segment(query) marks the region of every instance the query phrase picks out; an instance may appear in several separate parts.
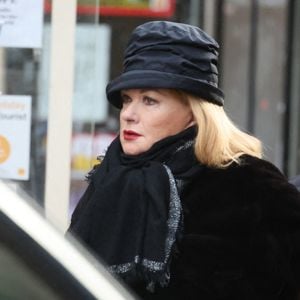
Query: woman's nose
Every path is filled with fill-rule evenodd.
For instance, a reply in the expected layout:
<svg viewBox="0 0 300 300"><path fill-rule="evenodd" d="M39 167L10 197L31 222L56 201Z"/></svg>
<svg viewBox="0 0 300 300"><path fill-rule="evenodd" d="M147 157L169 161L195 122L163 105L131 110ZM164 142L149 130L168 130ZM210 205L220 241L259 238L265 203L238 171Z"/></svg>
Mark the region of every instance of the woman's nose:
<svg viewBox="0 0 300 300"><path fill-rule="evenodd" d="M137 103L134 102L136 101L133 101L129 103L125 104L121 110L121 118L125 121L130 122L134 122L138 120L138 110Z"/></svg>

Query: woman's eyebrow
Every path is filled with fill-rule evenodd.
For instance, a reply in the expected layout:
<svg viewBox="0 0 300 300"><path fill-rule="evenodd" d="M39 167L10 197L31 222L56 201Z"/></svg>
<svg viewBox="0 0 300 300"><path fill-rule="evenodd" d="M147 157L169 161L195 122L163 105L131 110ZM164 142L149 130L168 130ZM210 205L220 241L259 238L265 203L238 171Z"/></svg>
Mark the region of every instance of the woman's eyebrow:
<svg viewBox="0 0 300 300"><path fill-rule="evenodd" d="M154 91L154 89L141 89L140 92L143 93L151 91Z"/></svg>
<svg viewBox="0 0 300 300"><path fill-rule="evenodd" d="M148 88L150 89L142 89L141 90L140 89L141 93L150 92L156 92L162 95L164 95L164 93L160 90L162 89L152 89Z"/></svg>

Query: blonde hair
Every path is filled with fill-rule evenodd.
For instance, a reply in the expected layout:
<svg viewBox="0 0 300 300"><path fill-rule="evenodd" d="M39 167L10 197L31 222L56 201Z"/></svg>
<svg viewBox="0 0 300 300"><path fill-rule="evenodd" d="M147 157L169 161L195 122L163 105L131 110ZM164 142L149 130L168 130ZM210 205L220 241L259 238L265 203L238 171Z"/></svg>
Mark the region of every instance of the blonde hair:
<svg viewBox="0 0 300 300"><path fill-rule="evenodd" d="M190 105L196 123L198 127L198 131L195 142L195 154L198 160L202 163L209 166L219 168L225 168L234 162L239 164L241 155L246 154L260 158L262 157L262 146L260 141L256 138L240 130L229 118L222 107L209 102L189 94L183 93L183 97L187 99Z"/></svg>

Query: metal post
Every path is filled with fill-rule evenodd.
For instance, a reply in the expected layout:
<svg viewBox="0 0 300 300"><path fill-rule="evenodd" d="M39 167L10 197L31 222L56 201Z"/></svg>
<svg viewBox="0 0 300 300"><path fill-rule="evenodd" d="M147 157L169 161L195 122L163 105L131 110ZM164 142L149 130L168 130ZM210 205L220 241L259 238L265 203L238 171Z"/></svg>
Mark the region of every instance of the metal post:
<svg viewBox="0 0 300 300"><path fill-rule="evenodd" d="M47 146L46 171L45 202L45 207L46 217L60 229L64 232L68 225L68 213L70 186L70 176L72 120L72 107L73 89L74 67L75 25L76 27L76 0L60 1L62 0L52 0L52 26L51 45L50 68L49 99L49 112L48 123Z"/></svg>
<svg viewBox="0 0 300 300"><path fill-rule="evenodd" d="M258 24L258 0L251 0L251 21L250 44L250 56L249 63L248 94L249 97L248 102L248 123L247 125L249 132L254 133L255 118L256 100L256 83L257 61L257 56Z"/></svg>
<svg viewBox="0 0 300 300"><path fill-rule="evenodd" d="M287 16L286 43L286 51L287 55L286 64L286 71L284 89L284 96L286 108L284 119L284 129L282 132L283 136L282 136L284 143L283 148L284 146L283 159L283 170L285 174L289 174L290 144L291 144L290 137L290 127L291 105L291 96L292 70L293 70L292 66L293 58L292 60L293 55L294 35L294 16L295 0L292 0L288 2Z"/></svg>
<svg viewBox="0 0 300 300"><path fill-rule="evenodd" d="M218 84L222 89L223 79L223 69L222 71L223 63L223 52L224 48L223 42L224 38L224 34L226 26L226 21L224 17L224 0L218 0L216 7L215 26L215 37L220 46L219 51L218 66L219 80Z"/></svg>
<svg viewBox="0 0 300 300"><path fill-rule="evenodd" d="M288 145L287 149L288 149L287 159L288 163L288 176L292 177L293 176L300 173L300 139L299 135L300 129L300 119L299 115L300 107L299 99L300 91L300 42L299 36L300 22L300 15L299 11L300 7L300 1L292 1L292 9L291 13L293 14L292 19L292 29L290 56L290 73L288 85L289 93L288 91L289 101L288 110L289 114L288 125L288 140L287 138Z"/></svg>
<svg viewBox="0 0 300 300"><path fill-rule="evenodd" d="M6 49L4 48L0 48L0 95L6 93L6 84L5 80L6 74L5 75L6 67L6 63L5 65L6 57Z"/></svg>

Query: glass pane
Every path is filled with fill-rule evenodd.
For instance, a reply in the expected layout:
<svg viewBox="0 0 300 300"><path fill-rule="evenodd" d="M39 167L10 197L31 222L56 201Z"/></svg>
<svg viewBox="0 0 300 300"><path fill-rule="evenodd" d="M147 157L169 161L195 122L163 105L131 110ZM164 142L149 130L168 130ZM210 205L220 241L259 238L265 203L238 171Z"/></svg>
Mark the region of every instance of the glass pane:
<svg viewBox="0 0 300 300"><path fill-rule="evenodd" d="M85 14L82 10L82 6L78 6L76 30L75 67L73 110L73 124L72 147L70 203L70 215L87 185L84 179L86 175L95 164L99 163L96 158L100 155L104 155L106 149L116 135L117 127L117 122L114 118L110 116L109 107L106 97L105 88L109 79L111 54L110 50L111 46L111 25L100 22L99 9L99 1L95 0L86 3L80 2L81 5L87 4L94 9L89 13Z"/></svg>
<svg viewBox="0 0 300 300"><path fill-rule="evenodd" d="M43 1L18 1L17 4L23 11L18 11L13 8L6 7L6 10L12 20L18 20L18 22L7 24L18 29L17 24L23 20L19 16L23 15L25 9L33 20L37 14L41 21L33 23L27 21L23 24L28 30L27 39L24 43L22 35L17 35L18 30L14 28L16 36L12 45L3 44L0 53L0 81L1 93L11 97L27 95L31 100L31 116L29 121L30 131L29 136L24 136L12 122L11 129L11 158L4 163L0 164L0 171L8 171L13 167L19 163L18 160L21 156L27 156L29 150L29 178L23 180L20 175L20 178L12 180L16 187L17 191L28 194L41 204L43 204L44 198L45 162L47 119L47 112L46 107L47 103L48 83L48 74L44 72L40 72L48 61L49 50L48 52L49 44L45 44L43 38L43 27L49 26L51 14L45 12L43 6ZM37 33L42 41L40 47L31 43L33 38ZM23 147L23 139L30 144L30 150ZM4 133L4 123L0 123L0 135ZM10 1L1 1L1 7L8 5ZM3 30L10 28L5 26ZM42 80L39 76L43 75Z"/></svg>
<svg viewBox="0 0 300 300"><path fill-rule="evenodd" d="M250 1L236 1L229 0L224 2L224 26L223 24L224 31L222 56L222 81L225 94L225 110L227 110L232 119L242 128L246 129L247 123L248 93L248 73L249 65L250 13Z"/></svg>
<svg viewBox="0 0 300 300"><path fill-rule="evenodd" d="M282 168L283 146L283 136L282 132L284 124L283 121L285 110L283 95L284 95L285 76L286 50L285 40L286 36L287 12L287 1L283 0L272 0L258 1L258 7L257 24L251 24L251 1L231 0L224 1L224 30L222 60L222 72L223 86L225 93L225 107L234 121L242 128L247 130L247 122L249 117L249 92L250 40L251 26L256 25L257 27L256 53L257 61L255 79L256 84L254 93L256 99L254 117L254 134L262 140L264 147L265 156L279 167Z"/></svg>
<svg viewBox="0 0 300 300"><path fill-rule="evenodd" d="M259 25L258 29L257 70L256 78L257 86L256 94L257 98L255 122L255 132L263 141L265 149L265 154L268 159L275 163L278 167L282 168L283 146L283 136L282 132L284 124L285 105L284 92L284 83L286 79L285 69L285 65L287 57L285 41L286 37L287 11L287 1L272 1L259 1Z"/></svg>

